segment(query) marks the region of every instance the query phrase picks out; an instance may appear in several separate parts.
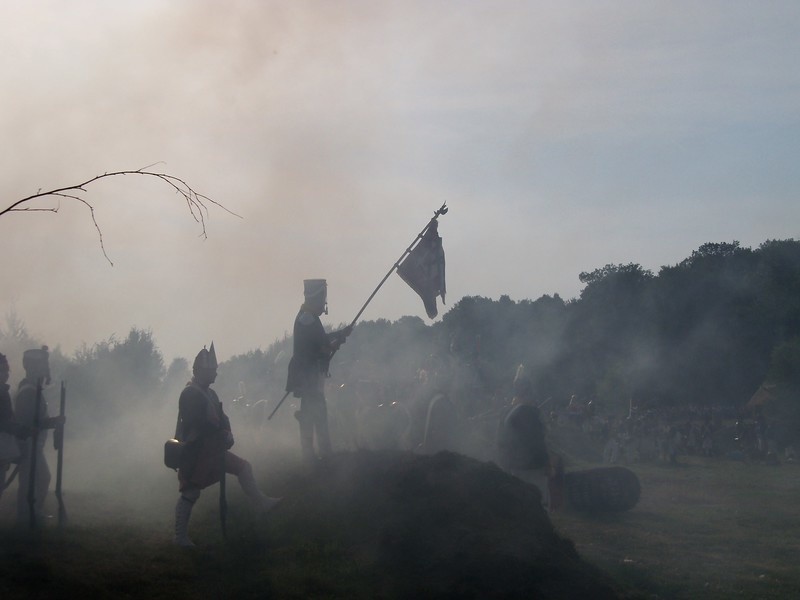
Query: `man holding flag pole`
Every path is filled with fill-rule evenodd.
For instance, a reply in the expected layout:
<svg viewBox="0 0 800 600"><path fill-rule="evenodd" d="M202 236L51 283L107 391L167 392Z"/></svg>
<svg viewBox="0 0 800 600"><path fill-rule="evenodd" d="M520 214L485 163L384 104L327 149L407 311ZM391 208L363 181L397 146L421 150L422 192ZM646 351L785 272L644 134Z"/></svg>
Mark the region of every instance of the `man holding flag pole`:
<svg viewBox="0 0 800 600"><path fill-rule="evenodd" d="M320 315L327 312L327 282L323 279L304 280L304 302L294 322L293 335L294 352L289 364L286 391L301 399L300 409L294 414L299 423L301 447L303 460L306 464L313 464L315 460L314 441L315 434L320 458L331 454L331 445L328 427L327 407L324 394L324 386L332 356L354 329L352 325L334 333L326 333L320 320Z"/></svg>
<svg viewBox="0 0 800 600"><path fill-rule="evenodd" d="M324 380L327 376L331 358L352 332L356 322L379 290L395 270L422 299L428 316L433 319L438 313L436 303L436 296L445 297L445 262L441 238L438 234L438 217L449 212L444 203L383 278L348 326L338 332L326 333L319 318L322 313L327 314L327 282L323 279L304 280L304 302L295 320L293 333L294 353L288 368L286 393L269 416L269 421L290 393L301 399L301 408L294 414L300 425L301 447L304 461L312 464L315 458L313 441L315 432L320 455L325 456L331 452L324 392Z"/></svg>

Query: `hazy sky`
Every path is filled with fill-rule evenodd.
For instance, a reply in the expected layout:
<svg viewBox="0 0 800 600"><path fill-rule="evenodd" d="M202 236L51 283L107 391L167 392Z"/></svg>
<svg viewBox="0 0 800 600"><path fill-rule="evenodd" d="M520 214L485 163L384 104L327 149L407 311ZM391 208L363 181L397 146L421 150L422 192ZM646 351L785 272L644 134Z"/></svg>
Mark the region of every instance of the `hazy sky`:
<svg viewBox="0 0 800 600"><path fill-rule="evenodd" d="M637 263L654 271L683 259L703 243L738 240L745 246L800 236L800 168L800 1L462 1L72 0L0 0L0 130L2 134L2 207L35 192L81 182L99 173L150 166L183 179L243 218L210 207L205 240L181 200L165 184L135 176L107 179L87 187L113 268L102 254L89 212L76 202L61 201L59 213L16 213L0 217L4 265L0 309L16 311L34 335L68 353L114 334L124 338L132 326L151 329L166 359L190 357L213 338L221 359L268 345L291 328L306 278L328 278L331 323L349 322L381 279L443 201L451 208L439 225L447 257L448 306L465 295L535 299L544 294L579 295L579 273L611 263ZM361 318L373 319L425 314L421 302L394 274Z"/></svg>

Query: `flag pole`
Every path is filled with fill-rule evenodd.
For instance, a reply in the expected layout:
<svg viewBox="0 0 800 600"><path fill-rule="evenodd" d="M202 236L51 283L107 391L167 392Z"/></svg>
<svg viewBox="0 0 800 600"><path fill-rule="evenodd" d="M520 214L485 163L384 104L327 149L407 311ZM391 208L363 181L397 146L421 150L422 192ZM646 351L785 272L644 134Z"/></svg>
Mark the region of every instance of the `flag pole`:
<svg viewBox="0 0 800 600"><path fill-rule="evenodd" d="M445 201L439 209L435 211L433 216L420 233L416 237L409 246L386 274L358 312L348 327L354 327L359 318L377 293L383 285L397 268L406 256L411 253L417 243L425 234L438 217L447 213L448 209ZM289 395L289 390L284 395L267 418L268 422L272 418Z"/></svg>
<svg viewBox="0 0 800 600"><path fill-rule="evenodd" d="M422 239L424 235L439 216L447 213L446 201L439 209L434 212L434 215L428 223L412 242L383 278L368 298L356 315L350 324L350 328L354 326L366 308L383 285L397 268L406 256L411 253L418 241Z"/></svg>

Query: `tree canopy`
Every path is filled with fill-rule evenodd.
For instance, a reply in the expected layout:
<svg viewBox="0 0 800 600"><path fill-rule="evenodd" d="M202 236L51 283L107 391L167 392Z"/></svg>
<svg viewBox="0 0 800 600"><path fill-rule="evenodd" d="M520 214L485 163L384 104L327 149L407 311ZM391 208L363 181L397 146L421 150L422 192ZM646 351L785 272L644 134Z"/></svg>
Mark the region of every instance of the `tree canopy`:
<svg viewBox="0 0 800 600"><path fill-rule="evenodd" d="M579 274L584 286L578 298L565 301L557 295L515 301L504 295L497 299L465 295L440 320L430 326L417 316L360 322L330 365L336 382L378 381L394 396L402 400L423 371L438 374L437 384L471 395L470 410L479 411L493 397L509 397L516 366L524 364L538 399L566 400L574 393L585 400L595 399L610 411L621 411L631 403L656 407L687 405L743 406L764 381L773 381L785 390L797 390L800 363L800 241L770 239L754 249L741 247L739 242L704 244L676 265L663 266L656 275L637 264L608 265ZM165 403L165 390L183 384L190 364L184 359L172 364L168 372L151 331L132 329L125 339L112 338L84 348L70 358L53 352L55 376L67 376L85 403L92 404L95 416L113 417L131 397L156 396ZM275 341L264 350L252 350L223 362L216 386L222 398L273 399L282 395L291 348L291 337ZM20 351L23 344L37 345L13 313L0 333L0 345ZM797 406L796 397L783 402Z"/></svg>

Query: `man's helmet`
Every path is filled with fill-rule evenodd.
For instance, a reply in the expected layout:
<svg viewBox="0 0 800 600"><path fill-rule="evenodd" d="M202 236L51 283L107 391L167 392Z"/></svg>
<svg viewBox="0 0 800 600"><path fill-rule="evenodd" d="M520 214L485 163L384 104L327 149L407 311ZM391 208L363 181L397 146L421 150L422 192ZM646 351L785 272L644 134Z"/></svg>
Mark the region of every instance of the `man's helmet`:
<svg viewBox="0 0 800 600"><path fill-rule="evenodd" d="M34 378L43 377L45 384L50 384L49 350L47 346L43 346L38 349L32 349L26 350L23 354L23 366L26 371L26 374Z"/></svg>
<svg viewBox="0 0 800 600"><path fill-rule="evenodd" d="M210 369L217 370L218 365L213 342L212 342L209 349L203 348L197 355L193 364L193 370L202 369Z"/></svg>

